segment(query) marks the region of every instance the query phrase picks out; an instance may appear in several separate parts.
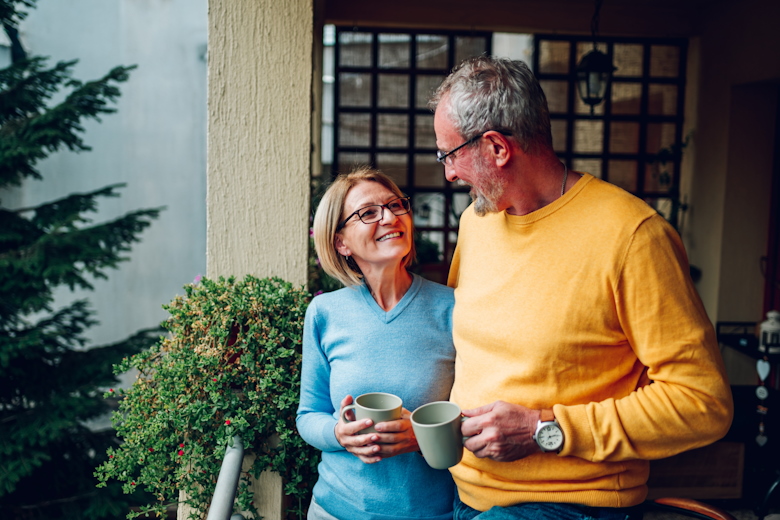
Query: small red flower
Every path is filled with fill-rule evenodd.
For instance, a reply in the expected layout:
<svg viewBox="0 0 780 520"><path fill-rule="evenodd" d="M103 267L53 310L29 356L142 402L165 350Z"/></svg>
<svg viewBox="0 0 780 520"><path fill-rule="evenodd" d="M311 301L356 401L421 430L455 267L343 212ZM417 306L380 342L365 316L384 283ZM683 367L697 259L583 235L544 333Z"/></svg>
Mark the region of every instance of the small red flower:
<svg viewBox="0 0 780 520"><path fill-rule="evenodd" d="M110 393L113 393L114 391L113 387L112 389L111 387L109 390Z"/></svg>
<svg viewBox="0 0 780 520"><path fill-rule="evenodd" d="M131 485L134 486L137 484L135 482L131 482Z"/></svg>
<svg viewBox="0 0 780 520"><path fill-rule="evenodd" d="M213 381L216 382L217 380L217 378L213 378Z"/></svg>
<svg viewBox="0 0 780 520"><path fill-rule="evenodd" d="M184 443L182 443L178 446L181 448L183 448L184 447Z"/></svg>
<svg viewBox="0 0 780 520"><path fill-rule="evenodd" d="M226 425L230 425L231 423L231 421L230 420L226 420L225 423Z"/></svg>
<svg viewBox="0 0 780 520"><path fill-rule="evenodd" d="M183 450L179 450L178 453L179 456L181 456L185 453L184 452Z"/></svg>
<svg viewBox="0 0 780 520"><path fill-rule="evenodd" d="M155 450L153 448L149 448L148 450L149 452L153 452Z"/></svg>
<svg viewBox="0 0 780 520"><path fill-rule="evenodd" d="M109 455L109 458L112 459L115 457L113 455Z"/></svg>

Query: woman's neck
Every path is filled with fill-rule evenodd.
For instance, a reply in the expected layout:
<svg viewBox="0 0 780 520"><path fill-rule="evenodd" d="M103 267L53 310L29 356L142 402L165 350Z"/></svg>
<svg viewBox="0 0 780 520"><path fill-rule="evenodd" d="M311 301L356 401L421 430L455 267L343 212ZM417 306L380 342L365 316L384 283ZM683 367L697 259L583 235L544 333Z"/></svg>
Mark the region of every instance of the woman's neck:
<svg viewBox="0 0 780 520"><path fill-rule="evenodd" d="M387 312L394 308L407 292L412 283L413 278L404 266L400 266L390 269L370 270L372 271L363 273L366 284L372 296L380 307Z"/></svg>

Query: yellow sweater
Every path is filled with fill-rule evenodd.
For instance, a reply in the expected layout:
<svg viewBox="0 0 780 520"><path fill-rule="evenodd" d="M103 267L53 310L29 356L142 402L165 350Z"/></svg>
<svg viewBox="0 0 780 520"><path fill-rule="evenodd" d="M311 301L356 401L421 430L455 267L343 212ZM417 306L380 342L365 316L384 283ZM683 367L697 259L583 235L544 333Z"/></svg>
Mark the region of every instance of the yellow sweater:
<svg viewBox="0 0 780 520"><path fill-rule="evenodd" d="M627 507L645 500L649 461L712 443L727 433L734 409L714 331L689 276L686 253L676 231L643 201L586 173L564 197L528 215L514 216L503 212L478 218L470 207L462 216L458 242L451 268L449 284L456 288L453 333L457 352L455 381L451 399L467 410L501 399L535 409L552 408L566 438L561 454L538 454L510 463L475 458L468 450L460 464L451 469L463 501L477 510L535 501L576 503L594 506Z"/></svg>

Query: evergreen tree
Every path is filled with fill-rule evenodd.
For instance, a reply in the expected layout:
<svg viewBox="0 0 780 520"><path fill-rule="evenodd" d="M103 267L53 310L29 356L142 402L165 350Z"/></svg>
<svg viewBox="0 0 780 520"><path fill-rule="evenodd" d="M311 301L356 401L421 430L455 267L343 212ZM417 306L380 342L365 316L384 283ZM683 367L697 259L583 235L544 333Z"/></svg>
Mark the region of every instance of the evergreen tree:
<svg viewBox="0 0 780 520"><path fill-rule="evenodd" d="M96 211L99 198L118 196L119 183L87 193L72 194L35 207L8 209L0 205L0 519L75 519L124 518L129 505L118 484L97 490L93 472L115 440L114 431L92 431L85 423L108 413L112 402L103 398L104 390L116 384L112 365L154 343L153 331L144 331L116 344L97 347L88 346L84 331L96 323L86 299L56 309L52 291L61 286L77 289L92 289L91 280L105 278L108 268L116 268L160 209L137 210L113 221L93 224L87 216ZM0 191L19 186L27 179L42 179L36 164L58 150L88 151L81 122L114 112L112 106L120 94L117 85L127 80L132 67L116 67L101 79L84 83L71 77L75 61L61 62L50 68L43 57L27 57L18 39L17 28L25 7L34 7L35 0L0 0L0 22L12 43L12 65L0 71ZM51 97L62 91L67 94L62 102L54 103Z"/></svg>

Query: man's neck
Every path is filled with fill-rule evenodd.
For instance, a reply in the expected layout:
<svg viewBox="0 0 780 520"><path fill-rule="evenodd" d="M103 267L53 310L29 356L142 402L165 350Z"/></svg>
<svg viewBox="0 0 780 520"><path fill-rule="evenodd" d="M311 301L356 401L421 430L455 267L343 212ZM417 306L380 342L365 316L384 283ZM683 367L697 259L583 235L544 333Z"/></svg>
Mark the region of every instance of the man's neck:
<svg viewBox="0 0 780 520"><path fill-rule="evenodd" d="M503 198L505 208L508 213L514 215L527 215L548 205L561 197L562 185L566 171L564 166L551 151L540 155L523 154L513 165L514 169L510 173L512 180L508 185ZM572 176L568 176L564 192L578 180Z"/></svg>

